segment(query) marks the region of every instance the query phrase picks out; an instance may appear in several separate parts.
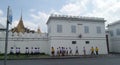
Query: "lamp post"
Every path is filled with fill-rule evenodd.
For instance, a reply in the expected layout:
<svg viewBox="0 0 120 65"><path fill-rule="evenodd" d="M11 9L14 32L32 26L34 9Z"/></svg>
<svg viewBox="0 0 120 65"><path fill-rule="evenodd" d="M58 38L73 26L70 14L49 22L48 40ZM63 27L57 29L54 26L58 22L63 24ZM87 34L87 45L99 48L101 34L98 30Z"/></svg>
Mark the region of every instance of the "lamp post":
<svg viewBox="0 0 120 65"><path fill-rule="evenodd" d="M9 26L9 25L12 21L12 11L11 11L9 6L8 5L7 14L7 20L6 29L6 33L5 44L5 48L4 61L4 65L6 65L7 59L7 52L8 40L8 34L9 30L8 32Z"/></svg>

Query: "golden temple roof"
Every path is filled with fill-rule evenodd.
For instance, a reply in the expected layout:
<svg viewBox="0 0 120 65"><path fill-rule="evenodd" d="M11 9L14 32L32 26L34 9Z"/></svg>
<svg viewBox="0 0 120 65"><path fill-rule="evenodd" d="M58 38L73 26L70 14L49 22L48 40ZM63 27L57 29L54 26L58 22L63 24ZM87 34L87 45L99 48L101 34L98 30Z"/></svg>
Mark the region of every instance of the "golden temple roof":
<svg viewBox="0 0 120 65"><path fill-rule="evenodd" d="M37 30L37 33L42 33L39 27Z"/></svg>
<svg viewBox="0 0 120 65"><path fill-rule="evenodd" d="M19 21L19 22L17 26L11 29L11 30L14 34L14 32L21 33L19 32L23 33L28 32L26 33L32 32L30 33L35 33L35 31L33 30L31 30L25 27L22 19L22 13ZM42 33L39 27L36 32L38 33Z"/></svg>
<svg viewBox="0 0 120 65"><path fill-rule="evenodd" d="M25 29L22 18L22 14L21 17L17 26L18 27L13 28L12 31L13 32L14 32L21 33L19 32L24 33L25 31Z"/></svg>
<svg viewBox="0 0 120 65"><path fill-rule="evenodd" d="M25 28L23 23L22 16L21 16L20 20L16 28L17 28L17 31L15 31L19 33L20 32L24 33L25 32Z"/></svg>

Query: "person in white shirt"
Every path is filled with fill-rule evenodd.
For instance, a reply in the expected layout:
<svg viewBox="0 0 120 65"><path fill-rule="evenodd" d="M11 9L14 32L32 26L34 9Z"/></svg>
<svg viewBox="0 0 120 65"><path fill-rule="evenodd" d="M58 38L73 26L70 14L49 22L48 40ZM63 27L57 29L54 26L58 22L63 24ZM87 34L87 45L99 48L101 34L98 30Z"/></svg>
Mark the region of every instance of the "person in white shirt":
<svg viewBox="0 0 120 65"><path fill-rule="evenodd" d="M84 45L83 50L85 56L86 54L86 50Z"/></svg>
<svg viewBox="0 0 120 65"><path fill-rule="evenodd" d="M36 55L38 51L36 47L35 46L34 54Z"/></svg>
<svg viewBox="0 0 120 65"><path fill-rule="evenodd" d="M29 49L30 48L26 47L26 52L25 52L27 56L29 53Z"/></svg>
<svg viewBox="0 0 120 65"><path fill-rule="evenodd" d="M59 56L63 55L62 54L62 49L63 48L59 47L59 53L60 51Z"/></svg>
<svg viewBox="0 0 120 65"><path fill-rule="evenodd" d="M68 53L68 49L66 47L66 52L65 54L67 57Z"/></svg>
<svg viewBox="0 0 120 65"><path fill-rule="evenodd" d="M16 47L16 55L19 55L19 49L20 48Z"/></svg>
<svg viewBox="0 0 120 65"><path fill-rule="evenodd" d="M76 50L75 55L79 55L78 46L76 46Z"/></svg>
<svg viewBox="0 0 120 65"><path fill-rule="evenodd" d="M34 53L34 50L32 46L31 48L31 55L35 54Z"/></svg>
<svg viewBox="0 0 120 65"><path fill-rule="evenodd" d="M69 55L73 55L71 47L69 47Z"/></svg>
<svg viewBox="0 0 120 65"><path fill-rule="evenodd" d="M20 46L18 49L18 54L20 54Z"/></svg>
<svg viewBox="0 0 120 65"><path fill-rule="evenodd" d="M57 48L57 56L59 56L60 52L59 53L59 48Z"/></svg>
<svg viewBox="0 0 120 65"><path fill-rule="evenodd" d="M37 53L40 54L40 48L38 47Z"/></svg>
<svg viewBox="0 0 120 65"><path fill-rule="evenodd" d="M10 54L14 54L14 50L13 47L11 47Z"/></svg>

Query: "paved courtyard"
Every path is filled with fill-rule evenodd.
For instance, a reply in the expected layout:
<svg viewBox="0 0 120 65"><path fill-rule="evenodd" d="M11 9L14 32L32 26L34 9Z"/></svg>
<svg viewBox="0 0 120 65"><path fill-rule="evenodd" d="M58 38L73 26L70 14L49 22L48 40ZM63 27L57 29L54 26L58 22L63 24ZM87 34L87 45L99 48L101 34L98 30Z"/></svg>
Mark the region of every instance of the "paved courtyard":
<svg viewBox="0 0 120 65"><path fill-rule="evenodd" d="M9 60L7 61L7 65L120 65L120 56L118 55L116 56L107 56L103 57L89 58L73 58L69 59L71 58L67 59L68 58L64 59L43 59L29 60ZM3 65L3 60L0 60L0 65Z"/></svg>

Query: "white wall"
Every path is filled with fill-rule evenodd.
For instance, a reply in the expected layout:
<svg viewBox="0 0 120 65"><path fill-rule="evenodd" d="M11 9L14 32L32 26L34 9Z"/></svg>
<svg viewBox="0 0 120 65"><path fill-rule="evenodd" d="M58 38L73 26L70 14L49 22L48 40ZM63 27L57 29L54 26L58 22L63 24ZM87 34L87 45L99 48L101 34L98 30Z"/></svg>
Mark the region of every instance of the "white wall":
<svg viewBox="0 0 120 65"><path fill-rule="evenodd" d="M88 55L91 54L90 50L93 45L94 49L96 46L99 48L99 54L107 54L107 50L106 43L105 39L97 39L99 40L91 39L76 39L70 38L72 39L66 38L67 39L60 38L62 39L55 39L51 40L51 47L54 47L56 52L57 48L62 47L68 48L71 47L73 51L73 54L75 54L76 46L78 46L79 54L82 55L83 55L83 48L85 45L86 51L86 52ZM76 44L72 44L72 41L76 41L77 43ZM85 41L89 41L91 43L88 44L87 45Z"/></svg>
<svg viewBox="0 0 120 65"><path fill-rule="evenodd" d="M109 31L113 30L114 35L112 37L109 33L110 40L109 38L110 43L109 41L110 45L109 43L110 51L111 52L119 52L120 54L120 35L117 35L116 33L116 29L120 29L120 24L116 24L114 25L110 25L108 28Z"/></svg>
<svg viewBox="0 0 120 65"><path fill-rule="evenodd" d="M48 28L51 27L51 32L50 32L48 37L49 37L50 42L51 46L52 48L52 46L56 48L55 49L59 47L59 46L62 47L72 47L73 51L74 49L73 53L75 53L75 47L78 46L79 48L79 52L82 56L83 52L83 46L85 46L87 51L87 54L90 54L90 48L93 46L95 49L96 45L99 49L99 53L101 54L105 54L109 53L107 51L106 39L105 34L105 27L104 22L102 22L98 21L100 22L95 21L97 22L87 21L78 21L62 20L50 19L48 24ZM62 30L63 28L62 33L57 33L57 24L61 24L63 26L62 28ZM71 25L76 25L77 30L76 33L71 33ZM101 28L101 32L102 32L101 34L97 34L96 29L97 26L100 26ZM84 26L88 26L89 28L89 33L85 34L87 33L84 33ZM73 45L75 44L72 44L72 41L77 41L77 44ZM85 41L90 41L90 44L86 44ZM81 34L82 36L82 38L77 37Z"/></svg>
<svg viewBox="0 0 120 65"><path fill-rule="evenodd" d="M48 28L51 27L51 33L49 33L49 36L79 36L77 35L82 34L82 36L87 37L105 37L105 27L103 22L97 22L83 21L74 21L60 20L51 20L49 24L48 23ZM61 24L63 26L63 30L62 33L57 33L57 24ZM71 25L76 25L76 27L77 29L76 28L77 32L75 33L71 33ZM97 34L96 29L97 26L100 26L101 28L102 33L101 34ZM84 33L84 26L88 26L89 28L89 33L87 34ZM78 24L82 24L83 25L78 25Z"/></svg>
<svg viewBox="0 0 120 65"><path fill-rule="evenodd" d="M49 48L47 47L49 47L48 43L48 39L46 35L47 34L43 34L33 33L35 34L31 33L33 34L29 33L28 34L26 33L24 34L20 33L18 37L17 32L16 34L15 32L13 37L11 32L9 32L8 43L8 54L10 51L11 47L14 47L14 53L16 49L16 47L20 47L20 51L21 53L25 53L25 48L28 47L29 47L29 51L31 52L31 47L35 48L35 47L39 48L38 47L40 48L40 52L43 53L43 52L47 54L48 54ZM5 37L3 39L3 37L0 37L1 42L0 43L0 49L1 53L4 53L4 49L5 45L4 46L5 42ZM4 37L5 35L4 33Z"/></svg>

